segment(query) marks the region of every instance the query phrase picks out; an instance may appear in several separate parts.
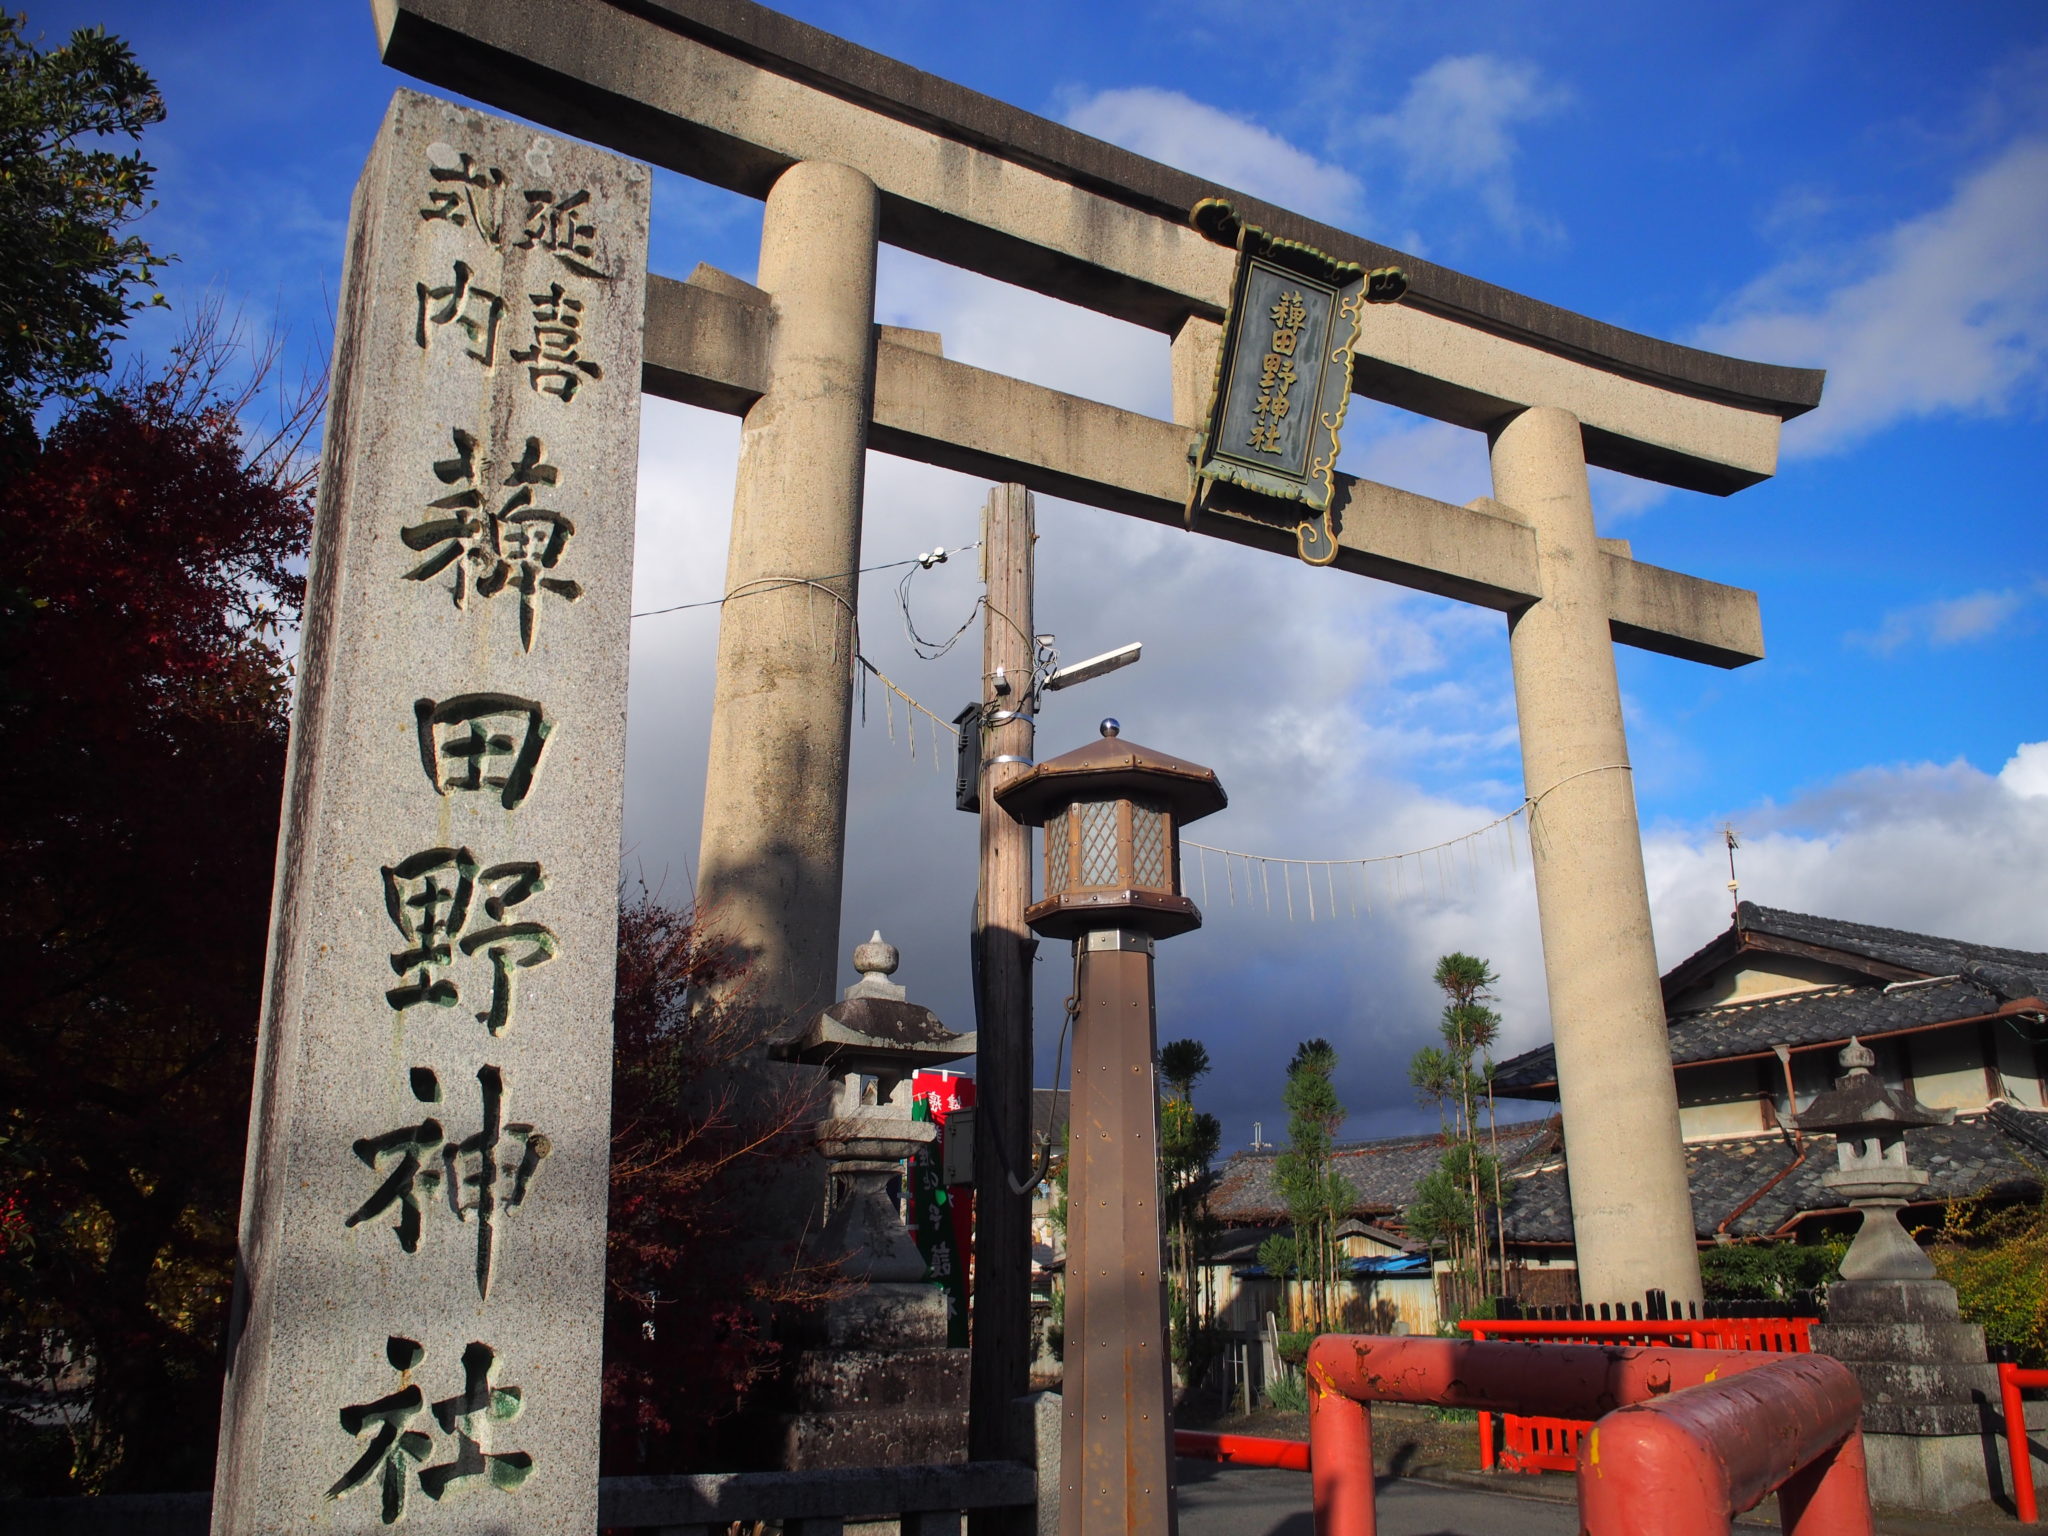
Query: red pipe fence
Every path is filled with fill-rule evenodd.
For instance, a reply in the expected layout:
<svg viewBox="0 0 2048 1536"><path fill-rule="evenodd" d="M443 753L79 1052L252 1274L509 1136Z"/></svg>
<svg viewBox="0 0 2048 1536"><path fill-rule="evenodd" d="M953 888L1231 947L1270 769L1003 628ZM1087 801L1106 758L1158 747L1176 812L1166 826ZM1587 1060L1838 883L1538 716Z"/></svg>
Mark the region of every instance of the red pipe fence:
<svg viewBox="0 0 2048 1536"><path fill-rule="evenodd" d="M1860 1393L1849 1369L1827 1356L1713 1349L1454 1340L1326 1334L1309 1351L1310 1453L1317 1536L1376 1536L1369 1401L1400 1401L1592 1421L1575 1466L1583 1536L1726 1536L1734 1516L1778 1492L1781 1529L1789 1536L1871 1536L1860 1424Z"/></svg>
<svg viewBox="0 0 2048 1536"><path fill-rule="evenodd" d="M1179 1456L1230 1464L1306 1472L1310 1470L1310 1448L1307 1442L1280 1438L1221 1434L1177 1429L1174 1436L1174 1452Z"/></svg>
<svg viewBox="0 0 2048 1536"><path fill-rule="evenodd" d="M2022 1388L2048 1388L2048 1370L2024 1369L2012 1363L2000 1363L1997 1368L2001 1394L2016 1516L2021 1523L2034 1523L2039 1519L2032 1465L2032 1454L2021 1395Z"/></svg>
<svg viewBox="0 0 2048 1536"><path fill-rule="evenodd" d="M1810 1330L1819 1320L1811 1317L1681 1319L1466 1320L1457 1326L1475 1341L1496 1340L1652 1345L1786 1353L1811 1353ZM1503 1414L1497 1451L1492 1413L1479 1414L1478 1433L1481 1469L1516 1472L1569 1471L1575 1468L1581 1440L1590 1427L1589 1420L1515 1414Z"/></svg>

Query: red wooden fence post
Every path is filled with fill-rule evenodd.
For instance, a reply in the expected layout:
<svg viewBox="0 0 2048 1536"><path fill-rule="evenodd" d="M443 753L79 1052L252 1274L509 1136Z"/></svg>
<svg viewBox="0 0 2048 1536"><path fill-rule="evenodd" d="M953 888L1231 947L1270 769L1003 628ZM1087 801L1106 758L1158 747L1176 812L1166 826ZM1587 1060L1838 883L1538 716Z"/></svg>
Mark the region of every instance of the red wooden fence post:
<svg viewBox="0 0 2048 1536"><path fill-rule="evenodd" d="M2048 1373L2022 1371L2013 1363L2000 1363L1997 1368L2000 1385L2016 1515L2021 1523L2032 1523L2039 1519L2031 1460L2031 1450L2021 1395L2022 1375L2039 1376L2048 1383Z"/></svg>

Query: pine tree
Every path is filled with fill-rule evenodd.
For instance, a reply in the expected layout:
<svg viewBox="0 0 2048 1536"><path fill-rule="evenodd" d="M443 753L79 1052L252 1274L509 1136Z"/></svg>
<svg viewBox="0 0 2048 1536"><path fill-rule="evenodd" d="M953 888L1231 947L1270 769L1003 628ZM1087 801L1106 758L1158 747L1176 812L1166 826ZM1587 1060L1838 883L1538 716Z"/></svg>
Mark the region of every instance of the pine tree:
<svg viewBox="0 0 2048 1536"><path fill-rule="evenodd" d="M1410 1080L1423 1102L1437 1105L1445 1150L1437 1168L1420 1183L1405 1216L1411 1231L1445 1253L1450 1263L1455 1306L1469 1316L1497 1289L1505 1247L1499 1238L1500 1170L1492 1136L1492 1051L1502 1019L1487 1003L1498 979L1485 960L1458 951L1439 958L1432 979L1447 998L1438 1026L1443 1045L1421 1048L1410 1061ZM1483 1100L1489 1145L1480 1147L1480 1116Z"/></svg>
<svg viewBox="0 0 2048 1536"><path fill-rule="evenodd" d="M1290 1063L1282 1099L1288 1115L1288 1147L1276 1160L1275 1175L1294 1229L1293 1269L1309 1285L1311 1328L1326 1332L1333 1316L1331 1299L1340 1266L1335 1227L1356 1200L1355 1190L1334 1167L1335 1134L1347 1115L1332 1082L1338 1059L1330 1042L1317 1038L1300 1043Z"/></svg>
<svg viewBox="0 0 2048 1536"><path fill-rule="evenodd" d="M1211 1070L1207 1049L1195 1039L1166 1042L1159 1051L1159 1075L1168 1092L1160 1107L1160 1159L1163 1209L1166 1213L1172 1266L1169 1302L1174 1357L1184 1365L1194 1364L1194 1341L1207 1319L1198 1297L1198 1269L1207 1211L1211 1162L1221 1145L1221 1126L1214 1116L1194 1110L1192 1099L1195 1084Z"/></svg>

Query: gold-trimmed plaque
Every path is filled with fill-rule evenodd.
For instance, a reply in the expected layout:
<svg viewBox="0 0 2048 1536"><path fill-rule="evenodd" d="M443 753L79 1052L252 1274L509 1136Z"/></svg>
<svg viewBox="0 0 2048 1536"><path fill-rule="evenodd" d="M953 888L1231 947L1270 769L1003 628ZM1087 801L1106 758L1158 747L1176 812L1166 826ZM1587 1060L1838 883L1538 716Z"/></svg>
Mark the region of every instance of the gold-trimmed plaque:
<svg viewBox="0 0 2048 1536"><path fill-rule="evenodd" d="M1310 564L1330 564L1338 551L1331 515L1339 437L1350 394L1353 354L1364 304L1396 302L1406 291L1407 277L1396 267L1369 271L1242 221L1224 199L1205 199L1192 210L1189 221L1201 234L1239 251L1211 403L1202 435L1191 452L1192 476L1187 515L1191 527L1198 512L1211 511L1269 524L1293 521L1300 556Z"/></svg>

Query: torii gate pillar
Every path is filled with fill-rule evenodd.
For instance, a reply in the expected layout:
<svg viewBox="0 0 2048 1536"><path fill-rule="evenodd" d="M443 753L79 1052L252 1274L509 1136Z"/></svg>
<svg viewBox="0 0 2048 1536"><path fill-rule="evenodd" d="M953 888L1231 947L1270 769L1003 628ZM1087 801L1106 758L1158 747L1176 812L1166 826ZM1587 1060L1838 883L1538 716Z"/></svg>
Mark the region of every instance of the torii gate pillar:
<svg viewBox="0 0 2048 1536"><path fill-rule="evenodd" d="M1541 597L1508 619L1545 969L1552 1020L1582 1296L1589 1300L1630 1300L1655 1287L1677 1301L1701 1298L1688 1183L1609 622L1607 578L1596 536L1579 419L1561 408L1524 409L1490 435L1494 494L1535 530Z"/></svg>
<svg viewBox="0 0 2048 1536"><path fill-rule="evenodd" d="M744 414L724 605L721 612L697 903L714 927L746 945L745 995L777 1025L793 1025L834 998L856 639L854 619L867 438L874 379L873 317L879 209L875 184L845 165L805 160L783 171L766 198L758 278L775 312L766 390Z"/></svg>

